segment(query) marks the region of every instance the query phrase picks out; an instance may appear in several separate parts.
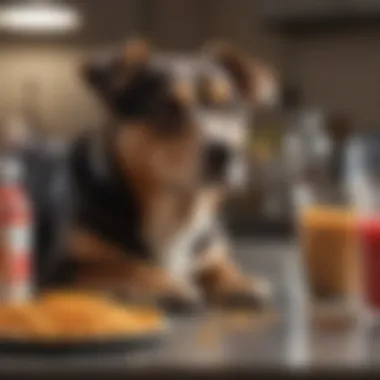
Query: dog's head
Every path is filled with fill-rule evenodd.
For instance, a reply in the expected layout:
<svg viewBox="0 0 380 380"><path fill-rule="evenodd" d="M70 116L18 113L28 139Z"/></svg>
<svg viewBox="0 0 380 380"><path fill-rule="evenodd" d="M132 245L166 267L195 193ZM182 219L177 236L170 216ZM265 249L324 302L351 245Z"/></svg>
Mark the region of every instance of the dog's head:
<svg viewBox="0 0 380 380"><path fill-rule="evenodd" d="M272 102L276 93L276 82L266 69L252 62L246 57L229 46L215 45L189 57L172 57L153 52L145 42L136 39L126 44L124 48L100 61L92 61L86 64L83 71L86 81L106 105L108 109L117 122L115 127L116 143L125 169L134 175L153 179L169 186L185 186L196 183L204 186L219 185L234 185L241 181L244 149L247 138L251 110L256 104Z"/></svg>

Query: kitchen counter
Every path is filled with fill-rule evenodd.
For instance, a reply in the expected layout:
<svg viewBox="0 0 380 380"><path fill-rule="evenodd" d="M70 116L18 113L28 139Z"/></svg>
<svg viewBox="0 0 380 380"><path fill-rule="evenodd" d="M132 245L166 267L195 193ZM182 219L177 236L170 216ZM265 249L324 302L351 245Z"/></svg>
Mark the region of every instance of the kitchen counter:
<svg viewBox="0 0 380 380"><path fill-rule="evenodd" d="M172 320L170 332L157 347L128 353L100 356L82 356L51 358L19 358L8 356L0 356L0 372L27 373L71 374L75 372L90 371L98 374L114 372L118 373L130 370L143 372L161 369L171 369L184 371L201 370L226 370L238 368L242 370L278 370L282 372L289 370L304 370L310 367L317 369L352 370L374 369L380 364L380 333L361 324L357 324L326 330L315 325L311 326L304 308L304 288L302 270L296 245L291 242L241 240L237 246L238 257L244 266L252 272L266 275L275 285L276 292L274 305L271 309L260 314L223 313L215 311L202 312L196 315L178 317Z"/></svg>

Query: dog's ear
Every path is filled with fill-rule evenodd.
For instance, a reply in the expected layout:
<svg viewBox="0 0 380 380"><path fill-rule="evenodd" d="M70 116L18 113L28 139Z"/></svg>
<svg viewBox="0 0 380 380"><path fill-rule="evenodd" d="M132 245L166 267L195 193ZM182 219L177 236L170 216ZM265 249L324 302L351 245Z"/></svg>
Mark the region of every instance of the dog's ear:
<svg viewBox="0 0 380 380"><path fill-rule="evenodd" d="M88 85L104 100L110 100L117 89L121 87L126 86L128 81L148 62L151 50L149 44L144 39L136 38L128 41L122 48L114 52L110 53L94 58L87 60L81 67L81 76L84 81Z"/></svg>
<svg viewBox="0 0 380 380"><path fill-rule="evenodd" d="M206 46L205 51L219 64L226 70L234 82L241 96L248 102L257 106L263 106L272 105L277 102L279 90L278 85L278 81L274 71L267 66L254 60L233 45L225 42L214 42Z"/></svg>

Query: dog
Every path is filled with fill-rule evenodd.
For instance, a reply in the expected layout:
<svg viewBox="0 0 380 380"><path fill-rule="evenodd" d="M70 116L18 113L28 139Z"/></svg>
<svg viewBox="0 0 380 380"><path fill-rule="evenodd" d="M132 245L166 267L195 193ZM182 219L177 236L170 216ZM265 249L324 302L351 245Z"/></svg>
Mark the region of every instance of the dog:
<svg viewBox="0 0 380 380"><path fill-rule="evenodd" d="M102 129L87 134L76 141L70 155L69 166L74 206L69 229L66 235L66 251L74 270L70 280L75 286L117 294L125 298L182 308L199 306L205 302L221 305L246 304L257 306L268 301L269 289L263 281L245 276L233 260L230 243L219 217L220 208L228 195L244 184L244 157L252 106L261 101L271 103L275 94L275 82L263 67L254 64L245 56L227 44L214 44L189 57L166 56L154 50L144 41L135 38L118 50L100 59L91 59L82 66L81 77L109 113L109 122Z"/></svg>

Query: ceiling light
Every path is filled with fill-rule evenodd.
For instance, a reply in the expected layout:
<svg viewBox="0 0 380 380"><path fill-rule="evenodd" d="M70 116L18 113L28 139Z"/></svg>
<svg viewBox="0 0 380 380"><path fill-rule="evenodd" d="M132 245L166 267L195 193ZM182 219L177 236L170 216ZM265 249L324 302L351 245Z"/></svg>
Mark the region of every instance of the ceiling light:
<svg viewBox="0 0 380 380"><path fill-rule="evenodd" d="M8 32L17 33L23 32L26 33L52 33L56 34L69 32L78 29L81 25L81 19L77 11L68 6L61 3L43 2L26 2L5 6L0 8L0 29Z"/></svg>

